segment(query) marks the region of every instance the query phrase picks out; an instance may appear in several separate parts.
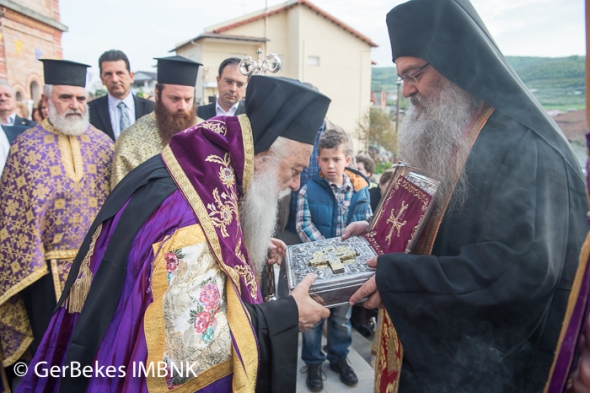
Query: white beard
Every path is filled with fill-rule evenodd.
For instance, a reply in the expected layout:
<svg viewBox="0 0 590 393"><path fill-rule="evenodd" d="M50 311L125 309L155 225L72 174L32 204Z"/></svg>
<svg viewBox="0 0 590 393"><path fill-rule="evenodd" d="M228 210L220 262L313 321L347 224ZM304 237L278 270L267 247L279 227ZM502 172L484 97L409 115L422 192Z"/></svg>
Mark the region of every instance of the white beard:
<svg viewBox="0 0 590 393"><path fill-rule="evenodd" d="M77 111L68 109L64 114L58 114L54 104L49 100L48 105L49 113L48 118L50 122L56 130L66 135L77 136L84 134L89 126L89 115L88 110L84 113ZM81 116L75 116L67 117L68 114L73 114L75 113Z"/></svg>
<svg viewBox="0 0 590 393"><path fill-rule="evenodd" d="M482 102L446 79L442 79L439 88L439 95L428 99L418 94L412 96L411 103L401 127L398 139L398 147L403 160L425 171L427 175L441 181L435 204L440 208L451 192L453 196L447 208L451 209L460 209L466 199L468 186L465 171L461 170L455 187L455 180L465 157L469 153L470 147L464 135L464 131L480 107Z"/></svg>
<svg viewBox="0 0 590 393"><path fill-rule="evenodd" d="M277 219L278 207L278 201L287 195L292 191L288 188L282 191L279 190L278 171L278 164L276 159L272 158L265 163L263 168L254 172L252 183L249 190L241 201L239 209L241 226L249 258L258 277L260 277L267 260L268 248L270 240L274 233Z"/></svg>

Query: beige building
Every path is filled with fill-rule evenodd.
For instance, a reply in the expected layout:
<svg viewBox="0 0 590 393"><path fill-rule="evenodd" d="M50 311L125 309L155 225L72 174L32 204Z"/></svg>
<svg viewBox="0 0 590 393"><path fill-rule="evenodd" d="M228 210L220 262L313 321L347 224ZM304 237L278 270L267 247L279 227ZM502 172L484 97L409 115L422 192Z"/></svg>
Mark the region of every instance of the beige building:
<svg viewBox="0 0 590 393"><path fill-rule="evenodd" d="M353 134L362 115L370 107L371 67L371 48L378 46L365 36L306 0L292 0L279 5L216 25L205 28L203 33L190 40L178 44L174 50L178 54L204 64L197 85L197 98L205 103L209 103L209 97L217 95L216 80L219 65L225 58L250 56L257 60L256 51L260 47L265 55L269 53L277 54L282 59L283 69L275 75L293 78L314 84L323 93L332 99L327 117Z"/></svg>

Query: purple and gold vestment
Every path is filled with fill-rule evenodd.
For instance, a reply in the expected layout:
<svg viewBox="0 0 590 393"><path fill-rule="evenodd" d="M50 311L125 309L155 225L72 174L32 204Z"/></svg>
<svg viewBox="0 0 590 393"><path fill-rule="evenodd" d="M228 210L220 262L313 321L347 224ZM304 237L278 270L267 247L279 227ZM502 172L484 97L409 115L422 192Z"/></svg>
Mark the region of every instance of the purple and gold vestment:
<svg viewBox="0 0 590 393"><path fill-rule="evenodd" d="M1 181L0 188L0 332L1 353L4 368L11 365L21 357L34 339L20 292L48 274L52 277L56 299L59 299L72 262L93 220L109 193L109 176L114 147L113 143L105 134L91 126L81 136L68 136L57 131L47 120L23 133L13 143Z"/></svg>
<svg viewBox="0 0 590 393"><path fill-rule="evenodd" d="M80 280L89 272L93 280L85 302L79 311L72 311L72 300L75 284L64 289L69 298L53 316L31 366L44 368L44 362L49 365L68 365L71 353L75 361L81 360L88 351L80 351L76 334L83 319L92 319L94 325L108 322L108 327L101 333L80 331L82 340L102 334L98 348L90 353L92 368L113 366L116 371L112 379L95 373L88 380L85 390L90 392L119 391L147 392L171 390L185 392L254 391L259 360L256 334L245 305L261 303L262 299L253 269L248 259L238 215L238 200L248 189L253 177L253 152L252 133L247 116L238 118L215 119L181 132L162 153L162 160L178 188L163 200L132 237L120 293L115 300L116 308L107 322L102 314L109 300L103 296L95 313L91 308L96 298L96 288L102 285L98 278L113 266L120 271L121 265L108 255L111 246L119 240L118 227L127 224L125 216L139 197L141 187L111 216L103 220L103 215L120 199L119 193L129 182L122 182L114 191L90 230L93 240L79 251L86 256L80 265L77 257L71 272ZM41 377L29 372L20 385L18 391L55 392L70 389L71 385L62 378ZM174 374L173 365L179 368L190 362L198 376ZM154 374L153 365L165 363L169 373L165 376ZM108 280L108 296L118 290L113 280ZM139 207L148 210L148 202Z"/></svg>

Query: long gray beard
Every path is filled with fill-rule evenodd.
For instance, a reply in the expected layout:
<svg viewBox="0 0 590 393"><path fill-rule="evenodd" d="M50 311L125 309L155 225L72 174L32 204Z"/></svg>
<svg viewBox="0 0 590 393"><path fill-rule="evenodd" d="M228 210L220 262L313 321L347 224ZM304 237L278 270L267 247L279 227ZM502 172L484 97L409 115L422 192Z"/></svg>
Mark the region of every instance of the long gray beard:
<svg viewBox="0 0 590 393"><path fill-rule="evenodd" d="M425 171L427 175L441 181L436 199L436 208L441 208L451 192L452 196L447 209L460 209L467 198L468 185L465 170L461 170L461 166L466 156L469 152L470 146L464 135L465 130L477 111L481 107L482 102L443 77L440 84L438 96L427 99L417 94L412 96L411 103L401 127L398 139L398 147L403 160ZM458 171L460 174L454 187Z"/></svg>
<svg viewBox="0 0 590 393"><path fill-rule="evenodd" d="M50 122L56 130L66 135L77 136L84 134L89 126L89 115L88 110L83 113L79 111L71 110L67 110L64 114L60 115L51 101L49 101L48 110L49 108L49 113L48 118ZM80 115L80 117L66 117L67 114L76 113Z"/></svg>
<svg viewBox="0 0 590 393"><path fill-rule="evenodd" d="M278 178L278 166L271 158L262 170L255 171L251 186L240 204L240 220L246 247L251 262L258 277L262 272L267 260L269 242L274 233L277 219L278 207L278 201L283 197L290 193L290 188L280 192Z"/></svg>

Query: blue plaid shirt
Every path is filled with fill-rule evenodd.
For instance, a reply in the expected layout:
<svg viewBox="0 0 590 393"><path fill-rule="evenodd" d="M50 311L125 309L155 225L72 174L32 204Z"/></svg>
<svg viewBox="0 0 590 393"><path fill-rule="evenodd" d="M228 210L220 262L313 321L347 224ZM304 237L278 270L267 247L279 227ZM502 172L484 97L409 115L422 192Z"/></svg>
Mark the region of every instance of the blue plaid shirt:
<svg viewBox="0 0 590 393"><path fill-rule="evenodd" d="M298 234L303 242L310 242L324 239L324 237L314 225L309 208L307 196L307 184L300 189L297 201L296 228ZM337 201L338 211L338 217L336 231L336 236L341 236L347 220L349 207L354 192L352 183L348 175L344 172L342 186L340 187L333 183L328 181ZM370 207L368 207L366 219L372 216L372 212Z"/></svg>

